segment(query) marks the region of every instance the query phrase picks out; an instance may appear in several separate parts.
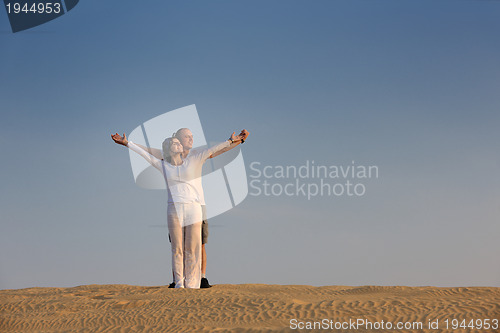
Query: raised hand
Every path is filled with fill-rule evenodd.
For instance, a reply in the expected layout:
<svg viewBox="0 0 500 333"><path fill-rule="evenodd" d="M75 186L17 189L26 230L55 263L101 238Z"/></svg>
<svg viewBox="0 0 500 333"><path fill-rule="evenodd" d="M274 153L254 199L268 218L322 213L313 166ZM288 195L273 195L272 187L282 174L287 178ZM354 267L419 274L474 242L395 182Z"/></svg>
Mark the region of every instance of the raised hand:
<svg viewBox="0 0 500 333"><path fill-rule="evenodd" d="M243 129L238 136L239 136L240 139L245 140L246 140L249 134L249 132L245 129Z"/></svg>
<svg viewBox="0 0 500 333"><path fill-rule="evenodd" d="M124 132L123 137L116 133L117 134L112 134L111 137L115 143L125 146L129 145L128 144L128 141Z"/></svg>

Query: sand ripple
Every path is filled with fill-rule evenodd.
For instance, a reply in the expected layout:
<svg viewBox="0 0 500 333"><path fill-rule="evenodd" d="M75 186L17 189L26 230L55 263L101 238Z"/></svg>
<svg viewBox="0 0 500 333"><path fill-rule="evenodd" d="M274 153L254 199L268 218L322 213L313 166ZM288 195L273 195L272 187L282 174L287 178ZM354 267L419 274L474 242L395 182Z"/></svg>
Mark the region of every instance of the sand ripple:
<svg viewBox="0 0 500 333"><path fill-rule="evenodd" d="M144 287L124 285L89 285L70 288L32 288L0 291L0 332L238 332L294 332L290 327L290 320L295 319L302 322L312 322L327 319L336 322L346 322L360 318L372 322L421 322L427 325L428 321L438 319L441 325L438 330L428 329L391 329L390 332L500 332L496 330L473 329L445 330L443 322L448 319L500 319L500 288L474 287L462 288L408 287L388 287L370 286L356 287L334 286L323 287L266 285L218 285L210 289L196 290L181 290L164 287ZM339 332L384 332L390 330L351 329L329 330Z"/></svg>

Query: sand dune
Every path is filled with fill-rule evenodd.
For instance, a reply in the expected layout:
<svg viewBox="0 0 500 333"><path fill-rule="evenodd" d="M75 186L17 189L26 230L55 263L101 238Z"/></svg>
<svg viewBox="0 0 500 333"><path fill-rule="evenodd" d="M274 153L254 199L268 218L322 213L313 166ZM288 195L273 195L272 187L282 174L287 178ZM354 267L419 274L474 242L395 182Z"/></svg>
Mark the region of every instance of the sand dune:
<svg viewBox="0 0 500 333"><path fill-rule="evenodd" d="M481 287L459 288L415 287L384 287L370 286L356 287L334 286L321 287L303 286L253 285L217 285L210 289L195 290L121 285L91 285L68 288L34 288L0 291L0 332L251 332L292 332L296 331L373 332L500 332L500 329L478 329L478 323L494 325L493 319L500 320L500 288ZM470 327L453 329L452 324L463 324L464 318ZM429 322L438 320L438 329L428 328ZM415 325L408 329L397 329L398 324ZM474 320L474 329L470 325L470 320ZM314 327L316 321L316 329L310 330L304 328ZM417 326L422 322L422 330ZM449 325L446 331L446 319Z"/></svg>

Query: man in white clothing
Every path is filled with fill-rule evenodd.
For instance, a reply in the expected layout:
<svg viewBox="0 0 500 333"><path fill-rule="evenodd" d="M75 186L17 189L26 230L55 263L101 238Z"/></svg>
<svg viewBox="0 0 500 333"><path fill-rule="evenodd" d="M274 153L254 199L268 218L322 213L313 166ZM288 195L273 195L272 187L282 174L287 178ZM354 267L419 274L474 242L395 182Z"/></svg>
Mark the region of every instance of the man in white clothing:
<svg viewBox="0 0 500 333"><path fill-rule="evenodd" d="M205 206L203 205L203 210L204 214L202 226L202 269L201 267L202 275L201 284L200 288L210 288L211 286L208 281L206 277L206 272L207 258L205 246L208 240L208 223L205 214ZM182 154L183 158L187 157L191 150L193 145L193 136L191 131L187 128L183 128L176 131L175 137L178 138L184 150ZM242 141L236 141L231 143L229 147L215 153L210 156L209 158L215 157L225 152L234 148L240 144L245 142L249 134L248 130L243 129L239 135Z"/></svg>

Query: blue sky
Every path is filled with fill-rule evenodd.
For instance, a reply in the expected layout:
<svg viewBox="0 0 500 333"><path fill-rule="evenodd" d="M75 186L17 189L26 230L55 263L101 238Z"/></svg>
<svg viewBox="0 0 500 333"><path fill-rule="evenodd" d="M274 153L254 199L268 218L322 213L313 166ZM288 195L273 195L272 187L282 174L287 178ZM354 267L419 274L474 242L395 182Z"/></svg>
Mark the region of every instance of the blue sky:
<svg viewBox="0 0 500 333"><path fill-rule="evenodd" d="M168 1L143 4L118 1L83 1L67 14L51 22L23 32L11 34L5 11L0 10L1 63L0 68L0 141L3 145L0 200L0 289L114 283L161 286L171 282L170 250L166 230L166 193L141 189L134 184L127 151L110 140L111 132L129 132L148 119L187 105L196 104L208 141L225 140L232 131L247 128L252 135L242 149L247 169L255 160L265 165L303 165L307 160L328 165L362 164L379 166L380 177L366 182L367 192L360 198L249 196L233 210L212 219L208 250L208 277L212 283L254 283L332 285L371 285L500 286L498 234L500 230L499 130L500 46L500 2L494 1Z"/></svg>

